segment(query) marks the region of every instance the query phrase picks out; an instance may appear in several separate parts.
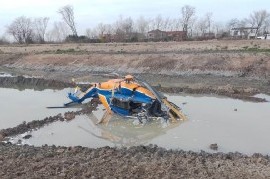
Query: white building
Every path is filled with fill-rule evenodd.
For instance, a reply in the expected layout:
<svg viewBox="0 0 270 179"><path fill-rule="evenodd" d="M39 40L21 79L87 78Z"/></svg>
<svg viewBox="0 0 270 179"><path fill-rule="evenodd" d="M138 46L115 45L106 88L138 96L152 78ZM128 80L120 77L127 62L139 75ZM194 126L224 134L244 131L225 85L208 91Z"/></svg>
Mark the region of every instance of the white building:
<svg viewBox="0 0 270 179"><path fill-rule="evenodd" d="M239 27L237 28L232 28L230 34L231 36L235 38L246 39L254 39L256 38L256 34L257 28L253 27Z"/></svg>

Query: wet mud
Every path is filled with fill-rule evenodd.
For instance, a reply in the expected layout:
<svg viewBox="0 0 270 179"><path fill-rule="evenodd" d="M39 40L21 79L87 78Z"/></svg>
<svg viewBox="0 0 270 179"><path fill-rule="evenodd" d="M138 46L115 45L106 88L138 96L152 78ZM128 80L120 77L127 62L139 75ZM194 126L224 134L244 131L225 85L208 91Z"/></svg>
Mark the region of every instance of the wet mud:
<svg viewBox="0 0 270 179"><path fill-rule="evenodd" d="M7 139L10 137L25 133L29 131L36 130L41 128L54 122L59 121L63 121L67 120L68 121L74 119L76 115L88 114L92 112L92 110L94 110L96 109L95 105L87 105L87 107L85 106L80 110L79 111L75 111L65 112L64 115L60 114L53 116L47 117L42 120L34 120L30 122L23 122L23 123L18 125L15 127L4 129L0 130L0 141L5 139L6 137Z"/></svg>
<svg viewBox="0 0 270 179"><path fill-rule="evenodd" d="M211 94L220 95L236 99L240 99L249 101L258 102L266 102L266 99L259 98L253 96L261 91L257 89L249 87L245 88L237 88L230 85L220 86L216 87L212 86L185 86L181 87L177 86L173 87L163 86L160 84L157 86L153 86L160 91L166 93L178 93L201 94ZM9 88L14 88L22 90L25 89L33 89L37 90L52 89L61 89L73 87L77 85L83 89L87 89L92 85L85 83L87 84L76 84L71 82L51 79L37 78L32 77L16 76L0 77L0 87Z"/></svg>
<svg viewBox="0 0 270 179"><path fill-rule="evenodd" d="M57 44L34 46L27 46L1 47L0 72L11 71L20 76L0 76L0 87L22 89L30 89L40 90L48 88L53 89L61 89L75 86L69 80L73 77L86 76L92 82L106 79L88 74L117 72L124 74L129 73L141 75L160 91L170 93L213 94L250 101L261 102L267 101L265 99L253 96L260 93L270 94L270 77L269 42L257 45L258 41L237 41L211 42L163 43L83 45L73 44L61 45ZM0 178L81 178L185 178L270 178L270 157L259 154L248 156L238 153L216 153L210 154L203 151L199 153L179 150L168 150L155 146L139 146L127 148L114 148L106 147L95 149L80 147L65 147L47 146L37 147L25 145L16 145L6 142L7 138L32 130L36 130L57 121L73 120L76 115L91 113L94 107L74 112L69 112L22 124L12 128L0 130ZM242 50L246 46L250 48L256 45L262 48L255 51ZM220 147L214 143L208 146L214 150ZM74 53L67 53L67 49L76 49ZM19 75L41 76L37 78L21 76ZM25 138L31 138L31 135L26 135Z"/></svg>
<svg viewBox="0 0 270 179"><path fill-rule="evenodd" d="M220 153L210 154L202 151L198 153L188 151L176 150L166 150L155 145L145 146L141 146L126 148L114 148L106 147L94 149L77 146L78 147L63 147L49 146L45 145L41 147L35 147L26 145L20 146L8 144L0 143L0 178L49 178L53 177L60 178L246 178L255 178L257 179L270 177L270 160L269 156L264 156L260 154L255 154L251 156L247 156L239 153L230 153L226 154Z"/></svg>
<svg viewBox="0 0 270 179"><path fill-rule="evenodd" d="M63 89L65 88L74 86L74 84L57 80L46 79L42 78L38 78L19 76L13 76L11 77L0 77L0 87L9 88L14 88L23 90L24 89L33 89L37 90L50 89Z"/></svg>
<svg viewBox="0 0 270 179"><path fill-rule="evenodd" d="M258 94L258 90L252 89L237 89L230 86L226 86L217 88L213 88L203 87L198 88L182 87L184 88L178 87L173 87L175 88L169 87L163 87L155 86L156 89L165 93L173 93L178 94L178 93L197 94L210 94L215 95L224 96L235 99L239 99L254 102L267 102L267 100L263 98L255 97L253 96L257 94Z"/></svg>

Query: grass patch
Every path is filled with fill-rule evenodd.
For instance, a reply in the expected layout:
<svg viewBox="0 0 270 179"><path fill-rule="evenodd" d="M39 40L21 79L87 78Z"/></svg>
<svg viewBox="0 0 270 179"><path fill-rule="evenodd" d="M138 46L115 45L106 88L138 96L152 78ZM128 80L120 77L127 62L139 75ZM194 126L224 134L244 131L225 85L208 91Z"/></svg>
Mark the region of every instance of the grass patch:
<svg viewBox="0 0 270 179"><path fill-rule="evenodd" d="M245 51L252 52L266 52L270 53L270 49L263 49L256 47L253 47L245 49Z"/></svg>
<svg viewBox="0 0 270 179"><path fill-rule="evenodd" d="M222 49L220 50L228 50L228 46L224 46L220 48Z"/></svg>
<svg viewBox="0 0 270 179"><path fill-rule="evenodd" d="M58 49L56 50L56 54L61 54L70 53L74 53L75 51L75 49L71 48L70 49L64 50Z"/></svg>
<svg viewBox="0 0 270 179"><path fill-rule="evenodd" d="M250 47L247 46L242 47L244 50L246 50Z"/></svg>

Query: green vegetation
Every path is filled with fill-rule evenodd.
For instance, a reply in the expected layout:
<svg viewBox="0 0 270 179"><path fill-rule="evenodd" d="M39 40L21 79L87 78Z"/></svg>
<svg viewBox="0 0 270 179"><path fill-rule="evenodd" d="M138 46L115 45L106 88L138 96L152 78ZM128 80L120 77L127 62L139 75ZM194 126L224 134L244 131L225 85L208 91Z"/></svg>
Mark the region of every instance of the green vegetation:
<svg viewBox="0 0 270 179"><path fill-rule="evenodd" d="M228 50L228 46L223 46L225 47L221 47L222 50Z"/></svg>
<svg viewBox="0 0 270 179"><path fill-rule="evenodd" d="M71 48L70 49L64 50L58 49L56 50L56 54L61 54L70 53L74 53L75 51L75 49Z"/></svg>
<svg viewBox="0 0 270 179"><path fill-rule="evenodd" d="M270 49L266 48L260 48L260 46L255 44L255 45L252 46L254 47L245 46L241 48L243 49L239 51L249 52L253 52L258 53L265 52L269 53L270 51Z"/></svg>
<svg viewBox="0 0 270 179"><path fill-rule="evenodd" d="M244 51L253 52L257 52L258 53L262 52L266 52L270 53L270 49L262 49L258 47L252 47L244 49Z"/></svg>
<svg viewBox="0 0 270 179"><path fill-rule="evenodd" d="M242 47L244 50L246 50L250 47L247 46Z"/></svg>

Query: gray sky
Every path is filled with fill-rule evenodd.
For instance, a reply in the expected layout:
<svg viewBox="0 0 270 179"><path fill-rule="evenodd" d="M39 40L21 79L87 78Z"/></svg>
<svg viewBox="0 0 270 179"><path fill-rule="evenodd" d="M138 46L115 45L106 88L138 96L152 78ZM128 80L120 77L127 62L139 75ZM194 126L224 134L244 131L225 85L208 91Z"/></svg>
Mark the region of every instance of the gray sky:
<svg viewBox="0 0 270 179"><path fill-rule="evenodd" d="M15 18L23 15L27 17L49 17L51 25L55 21L60 21L61 18L57 11L60 7L69 4L74 6L75 18L78 28L79 34L83 34L86 28L93 27L99 23L112 23L121 15L125 17L131 17L135 19L142 15L147 18L153 18L159 14L163 17L168 17L175 18L180 16L180 8L185 5L190 5L196 7L196 16L201 17L208 12L212 12L214 21L225 22L233 18L237 18L241 19L249 16L251 12L263 9L270 11L270 0L0 0L0 36L4 33L8 24Z"/></svg>

